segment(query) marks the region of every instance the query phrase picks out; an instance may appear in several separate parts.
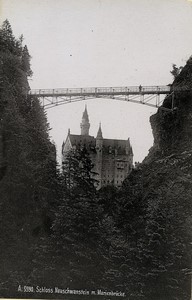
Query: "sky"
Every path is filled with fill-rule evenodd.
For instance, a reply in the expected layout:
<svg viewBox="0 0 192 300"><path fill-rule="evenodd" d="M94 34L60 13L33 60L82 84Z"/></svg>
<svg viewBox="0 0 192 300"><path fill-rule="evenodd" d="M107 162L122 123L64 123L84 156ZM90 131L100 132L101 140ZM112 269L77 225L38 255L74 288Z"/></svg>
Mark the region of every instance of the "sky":
<svg viewBox="0 0 192 300"><path fill-rule="evenodd" d="M6 18L10 21L14 35L18 37L23 34L25 43L28 47L31 57L31 67L34 75L29 81L31 88L52 88L95 87L104 87L142 85L166 85L172 82L172 76L170 72L173 62L178 66L183 66L192 54L192 1L188 0L43 0L0 0L0 20L1 24ZM80 134L80 123L86 103L90 122L90 135L96 136L100 121L104 138L126 139L129 137L133 148L134 156L134 161L142 161L147 154L149 149L153 144L153 137L149 119L152 114L156 113L157 109L137 104L121 102L110 99L92 99L71 104L67 104L47 110L48 121L51 128L50 133L51 139L55 142L60 160L62 143L66 138L69 127L73 134Z"/></svg>

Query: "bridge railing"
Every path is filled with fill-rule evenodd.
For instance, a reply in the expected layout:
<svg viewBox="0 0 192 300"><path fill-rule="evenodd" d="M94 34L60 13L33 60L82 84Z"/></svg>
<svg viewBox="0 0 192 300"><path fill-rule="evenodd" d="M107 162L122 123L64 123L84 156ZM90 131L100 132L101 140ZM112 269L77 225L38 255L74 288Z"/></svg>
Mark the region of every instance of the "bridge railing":
<svg viewBox="0 0 192 300"><path fill-rule="evenodd" d="M48 95L52 96L56 95L71 95L76 94L80 95L80 94L84 95L89 94L100 94L104 93L105 94L110 93L108 94L119 93L146 93L148 92L153 93L170 92L171 89L170 86L129 86L125 87L99 87L79 88L66 88L46 89L36 89L30 90L29 94L34 95Z"/></svg>
<svg viewBox="0 0 192 300"><path fill-rule="evenodd" d="M141 91L145 92L149 91L154 92L152 91L157 92L161 92L170 91L170 86L143 86L145 87L141 87Z"/></svg>

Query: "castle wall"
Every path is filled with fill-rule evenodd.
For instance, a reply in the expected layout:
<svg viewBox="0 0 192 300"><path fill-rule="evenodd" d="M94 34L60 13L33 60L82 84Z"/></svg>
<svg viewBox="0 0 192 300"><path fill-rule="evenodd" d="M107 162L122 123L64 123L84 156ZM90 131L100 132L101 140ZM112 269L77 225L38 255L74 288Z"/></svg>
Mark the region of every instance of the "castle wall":
<svg viewBox="0 0 192 300"><path fill-rule="evenodd" d="M121 186L124 180L132 170L132 157L127 155L122 155L104 154L99 155L97 154L91 154L91 159L94 165L93 172L96 172L97 174L94 178L99 181L97 187L98 189L104 186L112 184L116 186Z"/></svg>
<svg viewBox="0 0 192 300"><path fill-rule="evenodd" d="M130 172L132 168L132 165L130 161L129 156L125 155L121 155L113 156L109 154L110 155L105 155L103 156L102 173L102 185L105 185L112 184L116 186L121 186L123 181L127 177Z"/></svg>

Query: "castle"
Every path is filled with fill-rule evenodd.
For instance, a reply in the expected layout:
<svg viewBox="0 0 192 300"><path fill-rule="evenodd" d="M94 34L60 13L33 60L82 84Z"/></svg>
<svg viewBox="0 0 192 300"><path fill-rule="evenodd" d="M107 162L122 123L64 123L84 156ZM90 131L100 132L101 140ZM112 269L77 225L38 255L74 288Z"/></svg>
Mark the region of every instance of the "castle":
<svg viewBox="0 0 192 300"><path fill-rule="evenodd" d="M89 135L89 127L90 129L89 117L87 111L87 107L85 107L85 111L83 112L82 121L80 125L81 130L81 134L77 135L71 134L69 130L66 140L62 146L62 158L64 162L66 153L72 149L77 149L83 146L88 150L91 159L94 166L93 171L96 175L93 176L97 181L97 188L99 189L104 186L112 184L118 187L122 185L122 183L127 176L131 171L133 167L133 153L129 138L127 140L107 139L103 138L101 127L101 124L100 124L96 138Z"/></svg>

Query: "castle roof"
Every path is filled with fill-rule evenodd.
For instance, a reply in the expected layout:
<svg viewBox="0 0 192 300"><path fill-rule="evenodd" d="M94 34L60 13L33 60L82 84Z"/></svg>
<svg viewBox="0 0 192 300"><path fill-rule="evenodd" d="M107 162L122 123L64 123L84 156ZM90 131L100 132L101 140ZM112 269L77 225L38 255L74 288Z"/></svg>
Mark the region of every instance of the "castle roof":
<svg viewBox="0 0 192 300"><path fill-rule="evenodd" d="M72 146L80 144L86 144L84 145L91 143L95 143L95 138L93 136L79 135L70 134L70 141Z"/></svg>
<svg viewBox="0 0 192 300"><path fill-rule="evenodd" d="M108 153L111 149L112 153L116 150L117 152L117 154L122 155L126 154L126 149L128 145L130 149L130 145L129 140L110 139L103 139L103 153Z"/></svg>
<svg viewBox="0 0 192 300"><path fill-rule="evenodd" d="M103 153L114 153L115 155L115 151L118 155L125 155L127 147L129 148L129 153L132 154L132 148L130 145L130 144L129 140L109 139L103 139L102 142L102 147ZM78 148L84 146L88 149L94 151L95 151L96 145L96 138L92 136L87 136L70 134L69 136L72 147L76 146L74 147Z"/></svg>
<svg viewBox="0 0 192 300"><path fill-rule="evenodd" d="M85 109L83 113L82 119L87 120L85 121L89 122L89 119L87 110L87 106L85 104Z"/></svg>
<svg viewBox="0 0 192 300"><path fill-rule="evenodd" d="M88 136L84 135L78 135L70 134L69 136L72 147L74 147L74 145L77 149L81 147L86 147L88 150L93 151L95 152L95 148L96 144L95 138L92 136L86 135Z"/></svg>
<svg viewBox="0 0 192 300"><path fill-rule="evenodd" d="M102 123L100 123L97 135L97 138L103 139L102 135L101 124Z"/></svg>

